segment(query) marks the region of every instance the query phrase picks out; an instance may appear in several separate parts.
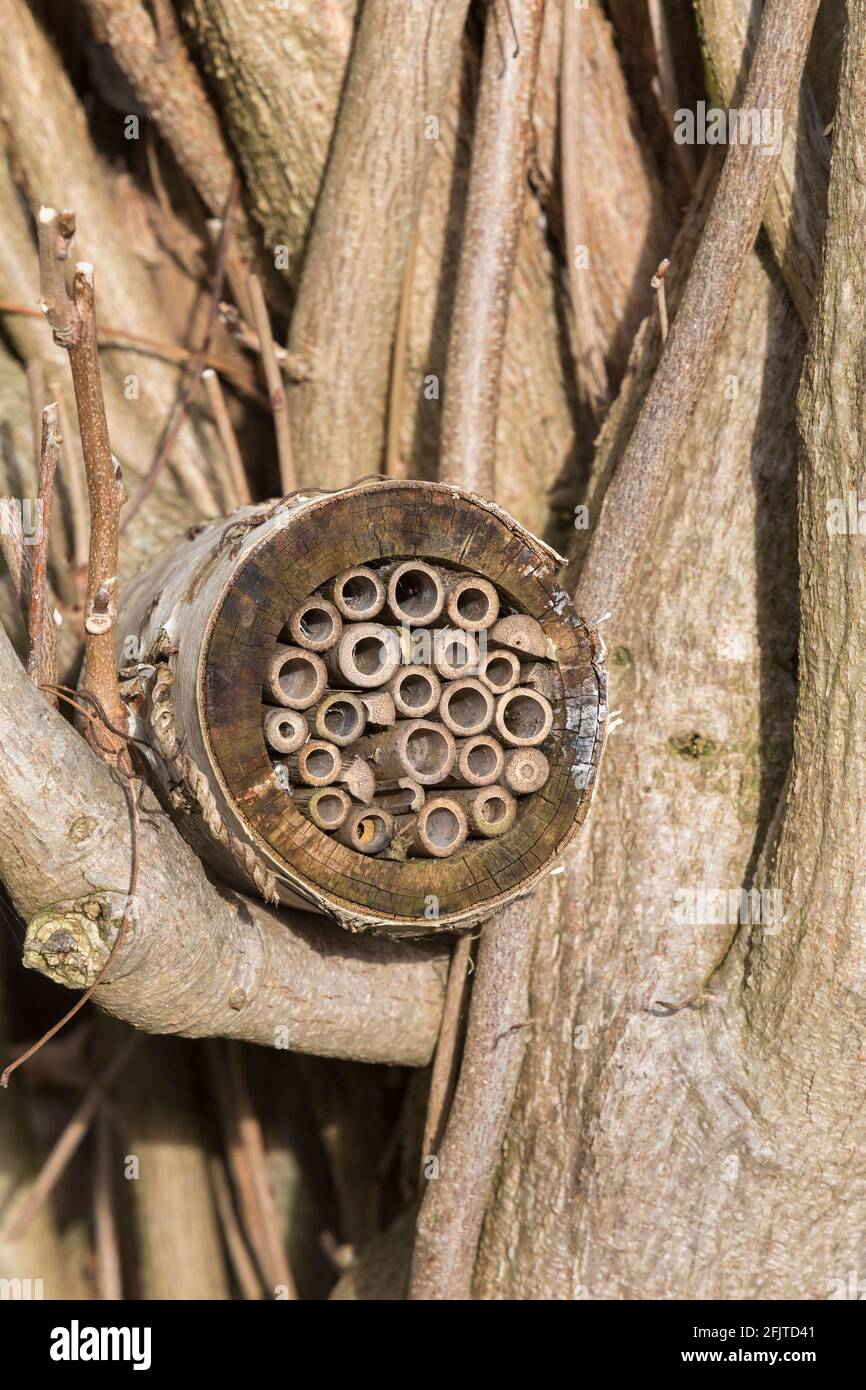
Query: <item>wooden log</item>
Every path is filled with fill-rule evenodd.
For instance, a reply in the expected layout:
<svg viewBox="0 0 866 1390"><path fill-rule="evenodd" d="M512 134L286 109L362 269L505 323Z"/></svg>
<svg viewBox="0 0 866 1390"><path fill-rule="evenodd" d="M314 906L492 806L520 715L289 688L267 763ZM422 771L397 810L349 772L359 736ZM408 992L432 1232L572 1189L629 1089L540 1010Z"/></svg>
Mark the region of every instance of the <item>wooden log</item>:
<svg viewBox="0 0 866 1390"><path fill-rule="evenodd" d="M343 823L336 833L335 838L349 848L366 855L376 854L387 848L393 837L395 825L393 816L386 809L373 805L368 807L362 806L353 806Z"/></svg>
<svg viewBox="0 0 866 1390"><path fill-rule="evenodd" d="M182 831L215 873L247 891L276 892L284 905L326 910L352 931L372 929L410 937L471 926L490 917L548 872L583 820L597 772L607 711L602 644L562 596L558 557L494 504L483 504L455 486L379 479L328 494L302 493L274 508L272 501L245 508L182 536L122 590L118 631L124 641L134 636L161 678L167 676L171 737L206 783L213 801L206 818L195 806L179 820ZM329 598L328 583L352 567L379 568L415 557L448 575L477 573L505 595L514 615L529 616L541 624L557 683L549 742L550 778L505 837L470 839L451 859L408 859L389 852L367 860L362 873L357 852L313 827L272 773L272 754L263 737L262 691L286 617L313 594ZM167 796L179 774L149 700L136 712L135 735L148 744L152 775ZM354 796L373 795L376 780L361 745L349 745L336 786ZM284 690L263 699L287 708ZM429 916L429 894L437 896L438 915ZM354 694L377 689L340 684ZM448 674L460 679L472 673L464 668ZM224 829L214 832L214 811ZM429 635L410 624L411 635Z"/></svg>
<svg viewBox="0 0 866 1390"><path fill-rule="evenodd" d="M505 755L504 783L516 795L527 795L539 790L546 784L550 774L550 767L547 757L537 748L529 747L511 748Z"/></svg>
<svg viewBox="0 0 866 1390"><path fill-rule="evenodd" d="M398 720L393 728L381 734L369 736L361 741L358 750L372 761L378 778L386 780L410 777L424 786L434 785L449 773L456 755L454 737L441 723L417 719L413 720Z"/></svg>
<svg viewBox="0 0 866 1390"><path fill-rule="evenodd" d="M290 754L286 762L291 787L299 783L314 787L330 785L340 777L342 762L340 750L332 743L319 739L311 739L294 753Z"/></svg>
<svg viewBox="0 0 866 1390"><path fill-rule="evenodd" d="M363 735L367 721L367 711L360 697L348 691L326 693L309 717L310 731L315 738L328 741L341 748L347 747L354 743Z"/></svg>
<svg viewBox="0 0 866 1390"><path fill-rule="evenodd" d="M485 733L468 738L457 740L457 757L450 773L444 780L444 785L459 787L484 786L500 781L505 770L506 758L501 744L489 734Z"/></svg>
<svg viewBox="0 0 866 1390"><path fill-rule="evenodd" d="M304 710L315 704L325 690L327 679L327 672L324 662L316 653L299 647L277 643L273 654L268 662L265 675L264 690L268 698L285 707L296 710Z"/></svg>
<svg viewBox="0 0 866 1390"><path fill-rule="evenodd" d="M354 689L370 689L386 684L396 672L400 664L400 645L398 636L393 630L381 624L365 622L347 626L335 648L328 653L327 667L332 685Z"/></svg>
<svg viewBox="0 0 866 1390"><path fill-rule="evenodd" d="M489 638L489 646L505 648L519 654L540 658L548 656L547 640L540 623L533 617L523 614L513 614L499 619L490 631Z"/></svg>
<svg viewBox="0 0 866 1390"><path fill-rule="evenodd" d="M341 636L343 625L342 618L336 607L326 599L313 595L296 608L289 618L288 629L292 642L297 646L319 653L324 652L335 646Z"/></svg>
<svg viewBox="0 0 866 1390"><path fill-rule="evenodd" d="M499 597L493 585L476 575L461 575L447 583L446 609L449 619L456 627L472 631L488 630L497 620L500 604Z"/></svg>
<svg viewBox="0 0 866 1390"><path fill-rule="evenodd" d="M345 821L352 807L352 803L348 794L340 788L332 786L322 786L314 788L298 787L292 793L293 802L311 822L324 832L331 833L337 830Z"/></svg>
<svg viewBox="0 0 866 1390"><path fill-rule="evenodd" d="M499 697L496 702L494 722L497 735L506 743L514 746L527 747L541 745L550 733L554 716L550 702L535 690L525 687L516 687Z"/></svg>
<svg viewBox="0 0 866 1390"><path fill-rule="evenodd" d="M418 815L397 818L397 831L408 854L424 858L450 858L463 846L469 833L469 826L466 814L452 793L429 796Z"/></svg>
<svg viewBox="0 0 866 1390"><path fill-rule="evenodd" d="M367 566L351 566L322 587L322 593L332 601L344 619L357 622L372 621L382 612L386 599L385 585L379 575Z"/></svg>
<svg viewBox="0 0 866 1390"><path fill-rule="evenodd" d="M390 571L387 581L387 613L399 625L429 627L435 623L443 611L445 599L445 586L441 572L436 567L417 559L402 561Z"/></svg>
<svg viewBox="0 0 866 1390"><path fill-rule="evenodd" d="M491 786L454 791L449 793L464 811L468 819L470 835L486 838L500 837L514 826L517 815L517 804L511 792L498 784Z"/></svg>
<svg viewBox="0 0 866 1390"><path fill-rule="evenodd" d="M491 724L494 714L494 697L488 688L478 680L470 677L445 685L442 691L438 713L442 722L453 734L465 738L484 732Z"/></svg>
<svg viewBox="0 0 866 1390"><path fill-rule="evenodd" d="M433 649L433 663L437 672L444 678L450 680L462 678L477 670L479 659L479 649L475 638L467 631L456 629L440 629L434 634Z"/></svg>
<svg viewBox="0 0 866 1390"><path fill-rule="evenodd" d="M388 690L392 698L397 713L403 718L423 718L437 709L441 694L441 684L435 672L427 666L412 664L401 667L388 683Z"/></svg>
<svg viewBox="0 0 866 1390"><path fill-rule="evenodd" d="M307 739L309 731L307 721L301 712L281 707L263 706L263 731L266 743L271 750L281 756L292 753L301 747Z"/></svg>
<svg viewBox="0 0 866 1390"><path fill-rule="evenodd" d="M522 668L518 657L512 652L504 648L500 648L487 651L481 655L478 667L478 677L495 695L499 695L512 688L520 682Z"/></svg>

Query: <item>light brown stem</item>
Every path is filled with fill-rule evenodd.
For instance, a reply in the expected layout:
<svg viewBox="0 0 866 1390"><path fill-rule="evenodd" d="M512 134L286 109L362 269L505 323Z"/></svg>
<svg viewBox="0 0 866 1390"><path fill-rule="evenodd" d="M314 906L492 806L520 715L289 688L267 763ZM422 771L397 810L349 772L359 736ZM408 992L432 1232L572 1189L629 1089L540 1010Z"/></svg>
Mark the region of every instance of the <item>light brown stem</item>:
<svg viewBox="0 0 866 1390"><path fill-rule="evenodd" d="M283 378L276 359L270 321L260 280L254 275L247 280L247 288L253 314L253 323L259 339L262 366L267 386L274 425L278 456L281 489L284 496L296 491L297 485L293 456L287 403Z"/></svg>
<svg viewBox="0 0 866 1390"><path fill-rule="evenodd" d="M27 672L38 688L52 686L57 683L57 630L46 600L47 560L55 476L61 442L58 425L58 406L52 402L41 411L41 438L39 472L37 541L33 549L29 599ZM57 708L57 696L51 690L45 690L46 698Z"/></svg>
<svg viewBox="0 0 866 1390"><path fill-rule="evenodd" d="M218 374L210 366L201 373L215 422L225 453L231 487L230 510L250 503L252 499L236 435L230 418Z"/></svg>

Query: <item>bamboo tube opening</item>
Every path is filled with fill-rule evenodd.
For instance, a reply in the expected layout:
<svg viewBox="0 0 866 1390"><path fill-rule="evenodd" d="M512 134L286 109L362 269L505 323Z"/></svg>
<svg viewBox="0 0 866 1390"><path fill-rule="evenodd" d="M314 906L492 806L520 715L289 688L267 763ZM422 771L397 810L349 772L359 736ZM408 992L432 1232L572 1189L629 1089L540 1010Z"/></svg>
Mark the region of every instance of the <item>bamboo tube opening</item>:
<svg viewBox="0 0 866 1390"><path fill-rule="evenodd" d="M511 750L505 755L505 781L510 790L517 795L526 795L539 790L548 780L550 769L548 759L538 748L529 748L525 747Z"/></svg>
<svg viewBox="0 0 866 1390"><path fill-rule="evenodd" d="M326 600L317 598L308 601L296 609L289 619L289 631L295 643L299 646L315 652L323 652L334 646L339 639L342 631L342 619L335 606Z"/></svg>
<svg viewBox="0 0 866 1390"><path fill-rule="evenodd" d="M302 746L308 735L307 721L300 712L283 708L265 708L263 715L263 732L268 746L277 754L286 755L294 752Z"/></svg>
<svg viewBox="0 0 866 1390"><path fill-rule="evenodd" d="M475 640L467 631L451 630L437 633L434 643L434 664L439 675L446 679L459 679L477 668L479 656L478 646Z"/></svg>
<svg viewBox="0 0 866 1390"><path fill-rule="evenodd" d="M506 742L513 745L530 746L541 744L549 734L553 721L553 711L548 701L535 690L518 687L500 697L496 706L495 721L498 732Z"/></svg>
<svg viewBox="0 0 866 1390"><path fill-rule="evenodd" d="M306 709L315 703L325 688L327 672L323 662L316 653L297 647L289 647L277 644L276 652L269 666L266 682L266 692L284 706L296 710Z"/></svg>
<svg viewBox="0 0 866 1390"><path fill-rule="evenodd" d="M335 831L342 825L350 811L352 803L347 793L338 788L329 786L312 789L298 789L294 795L294 800L314 824L323 831L329 833Z"/></svg>
<svg viewBox="0 0 866 1390"><path fill-rule="evenodd" d="M481 733L490 725L494 712L494 702L492 694L476 680L467 678L455 682L444 689L440 702L439 711L442 721L451 732L463 737Z"/></svg>
<svg viewBox="0 0 866 1390"><path fill-rule="evenodd" d="M429 799L423 807L414 822L409 819L406 823L411 835L411 845L420 856L437 859L449 858L461 848L467 839L469 828L466 814L458 803L449 795Z"/></svg>
<svg viewBox="0 0 866 1390"><path fill-rule="evenodd" d="M409 666L398 672L389 683L389 690L392 696L397 713L409 718L422 717L432 712L438 705L441 692L441 685L436 675L428 669L420 666Z"/></svg>
<svg viewBox="0 0 866 1390"><path fill-rule="evenodd" d="M504 650L495 650L487 653L480 659L478 677L495 695L501 694L517 685L521 678L521 665L514 653Z"/></svg>
<svg viewBox="0 0 866 1390"><path fill-rule="evenodd" d="M441 614L445 599L444 585L441 578L431 566L418 561L407 561L397 566L389 580L387 592L389 609L398 622L422 626L432 624Z"/></svg>
<svg viewBox="0 0 866 1390"><path fill-rule="evenodd" d="M465 779L477 785L482 785L498 780L502 773L505 759L502 748L493 738L486 735L479 735L467 742L458 752L458 768Z"/></svg>
<svg viewBox="0 0 866 1390"><path fill-rule="evenodd" d="M335 579L333 587L333 600L342 617L354 621L368 621L380 615L386 600L386 592L385 587L378 575L367 567L356 567L346 571Z"/></svg>
<svg viewBox="0 0 866 1390"><path fill-rule="evenodd" d="M322 786L327 785L338 779L341 772L341 756L338 748L322 740L311 740L296 753L291 755L288 766L291 781L298 780L309 786Z"/></svg>
<svg viewBox="0 0 866 1390"><path fill-rule="evenodd" d="M394 827L394 819L388 811L375 807L358 807L351 811L337 833L337 838L344 844L360 853L367 855L377 854L387 847L393 837Z"/></svg>
<svg viewBox="0 0 866 1390"><path fill-rule="evenodd" d="M394 675L400 665L400 646L397 634L381 624L369 623L360 623L345 630L337 646L331 653L331 674L350 686L366 689L384 684Z"/></svg>
<svg viewBox="0 0 866 1390"><path fill-rule="evenodd" d="M360 698L348 692L326 696L316 710L315 721L315 730L319 738L331 741L339 747L344 747L353 743L363 734L367 719L367 712Z"/></svg>
<svg viewBox="0 0 866 1390"><path fill-rule="evenodd" d="M449 618L457 627L472 630L483 630L492 626L496 621L500 607L498 595L492 584L476 576L467 576L460 579L450 588L447 599L447 610Z"/></svg>
<svg viewBox="0 0 866 1390"><path fill-rule="evenodd" d="M419 724L407 732L403 748L408 774L423 784L437 781L446 774L453 760L455 751L453 740L445 730L431 723Z"/></svg>

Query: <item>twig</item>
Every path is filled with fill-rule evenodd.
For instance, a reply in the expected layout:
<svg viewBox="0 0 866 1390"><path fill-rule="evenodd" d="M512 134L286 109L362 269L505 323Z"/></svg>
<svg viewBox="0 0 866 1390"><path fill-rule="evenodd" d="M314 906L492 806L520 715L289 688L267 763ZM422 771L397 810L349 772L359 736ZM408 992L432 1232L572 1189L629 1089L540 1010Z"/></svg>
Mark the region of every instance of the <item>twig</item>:
<svg viewBox="0 0 866 1390"><path fill-rule="evenodd" d="M133 1034L102 1073L91 1085L69 1120L45 1161L26 1200L13 1217L7 1230L2 1233L2 1238L11 1242L21 1238L44 1202L53 1190L85 1136L110 1087L128 1060L138 1041L138 1036Z"/></svg>
<svg viewBox="0 0 866 1390"><path fill-rule="evenodd" d="M659 314L661 338L663 344L667 341L669 325L664 279L670 265L670 259L664 259L659 265L655 275L651 278L651 287L656 290Z"/></svg>
<svg viewBox="0 0 866 1390"><path fill-rule="evenodd" d="M525 902L517 901L482 927L463 1061L447 1129L439 1151L439 1177L430 1181L419 1214L409 1294L411 1300L457 1300L470 1298L474 1263L484 1212L498 1161L528 1036L529 978L534 936Z"/></svg>
<svg viewBox="0 0 866 1390"><path fill-rule="evenodd" d="M83 475L79 452L73 443L74 438L60 386L58 382L50 382L49 387L58 405L61 440L61 470L69 501L72 530L72 556L76 589L86 586L89 544L89 527L86 492L86 481Z"/></svg>
<svg viewBox="0 0 866 1390"><path fill-rule="evenodd" d="M254 327L259 339L262 366L268 390L273 417L277 446L282 495L286 496L295 491L298 486L293 462L288 410L283 378L277 364L270 322L261 284L257 276L253 275L247 279L247 287L252 309Z"/></svg>
<svg viewBox="0 0 866 1390"><path fill-rule="evenodd" d="M397 325L394 341L388 405L388 416L385 467L386 477L405 478L410 475L400 453L400 428L403 391L405 379L406 354L410 322L412 290L418 241L418 229L416 225L411 238L406 259Z"/></svg>
<svg viewBox="0 0 866 1390"><path fill-rule="evenodd" d="M41 439L39 473L37 539L33 552L30 585L28 620L28 647L27 672L37 686L55 684L57 673L57 630L46 601L48 541L51 520L54 482L61 441L58 425L58 405L52 402L41 411ZM48 690L45 697L57 708L57 696Z"/></svg>
<svg viewBox="0 0 866 1390"><path fill-rule="evenodd" d="M97 700L112 724L124 726L125 714L118 690L115 649L119 509L125 497L110 447L96 343L93 266L80 262L74 270L72 296L67 293L64 270L75 232L75 213L43 207L37 220L40 274L40 305L54 333L55 342L68 351L87 478L91 520L88 577L84 616L85 636L85 666L81 688ZM89 737L94 750L108 762L116 762L125 745L105 730L94 731L91 725Z"/></svg>
<svg viewBox="0 0 866 1390"><path fill-rule="evenodd" d="M120 346L129 350L181 365L191 363L196 357L195 351L132 332L116 326L97 325L97 339L102 347ZM207 363L246 397L263 406L268 403L251 376L234 365L208 355ZM39 310L10 300L0 300L0 313L40 319L44 317ZM298 362L297 358L291 357L291 361ZM287 361L286 370L290 369Z"/></svg>
<svg viewBox="0 0 866 1390"><path fill-rule="evenodd" d="M648 14L655 52L657 73L656 96L660 111L669 130L674 130L675 115L680 105L678 94L675 65L671 48L667 18L662 0L647 0ZM697 174L692 147L674 142L674 148L687 186L691 191L696 184Z"/></svg>
<svg viewBox="0 0 866 1390"><path fill-rule="evenodd" d="M447 380L443 412L439 477L489 497L495 496L494 473L496 426L509 297L526 192L526 170L531 141L531 110L543 10L542 0L493 0L488 8L480 89L476 117L466 214L447 359ZM516 44L504 50L497 37L512 25Z"/></svg>
<svg viewBox="0 0 866 1390"><path fill-rule="evenodd" d="M236 507L249 504L252 500L236 435L228 411L218 375L208 367L201 373L227 462L227 509L233 511Z"/></svg>
<svg viewBox="0 0 866 1390"><path fill-rule="evenodd" d="M27 364L26 375L31 416L34 458L38 477L42 459L42 435L43 425L42 414L46 401L46 392L43 365L39 359L33 359ZM55 589L65 606L74 607L80 599L69 568L61 527L55 523L54 528L47 531L47 541Z"/></svg>
<svg viewBox="0 0 866 1390"><path fill-rule="evenodd" d="M142 485L127 509L123 524L124 530L152 492L159 477L170 457L200 383L202 373L205 369L218 316L224 281L231 215L239 185L235 177L229 196L211 286L208 312L200 347L191 362L186 383L181 391L156 456ZM213 498L213 510L218 512L218 506Z"/></svg>
<svg viewBox="0 0 866 1390"><path fill-rule="evenodd" d="M453 1094L456 1077L460 1025L467 985L473 939L471 933L465 933L457 939L452 953L442 1017L432 1071L422 1144L422 1168L427 1159L437 1153Z"/></svg>
<svg viewBox="0 0 866 1390"><path fill-rule="evenodd" d="M243 348L258 357L262 351L259 336L239 312L235 305L223 301L220 306L220 319L229 335ZM313 374L311 363L297 354L291 352L274 340L273 348L277 363L285 377L294 382L302 382L310 380ZM225 370L220 369L220 375L226 376Z"/></svg>
<svg viewBox="0 0 866 1390"><path fill-rule="evenodd" d="M216 1155L211 1155L209 1168L217 1213L220 1220L229 1258L240 1290L246 1300L261 1300L263 1296L261 1283L247 1247L233 1203L228 1180L222 1160Z"/></svg>
<svg viewBox="0 0 866 1390"><path fill-rule="evenodd" d="M96 1118L95 1146L96 1150L93 1180L93 1204L97 1284L100 1298L105 1301L117 1301L122 1299L123 1293L119 1244L113 1201L113 1159L111 1126L105 1113L101 1111Z"/></svg>
<svg viewBox="0 0 866 1390"><path fill-rule="evenodd" d="M608 611L614 623L623 613L638 571L645 558L655 519L667 488L671 465L704 385L742 276L743 266L754 245L779 153L749 143L729 147L713 202L663 354L601 508L574 596L577 609L592 623ZM789 112L801 78L818 0L805 0L795 7L786 0L766 0L748 81L741 102L742 109Z"/></svg>

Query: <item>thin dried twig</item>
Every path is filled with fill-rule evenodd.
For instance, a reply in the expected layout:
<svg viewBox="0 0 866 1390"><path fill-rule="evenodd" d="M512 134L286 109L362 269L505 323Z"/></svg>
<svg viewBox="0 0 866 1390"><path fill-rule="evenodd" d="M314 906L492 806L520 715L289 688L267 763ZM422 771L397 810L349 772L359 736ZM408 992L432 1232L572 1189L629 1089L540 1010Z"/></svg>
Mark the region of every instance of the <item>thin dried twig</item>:
<svg viewBox="0 0 866 1390"><path fill-rule="evenodd" d="M664 279L670 266L670 260L664 259L659 265L655 275L651 278L651 287L656 291L659 315L661 337L663 345L668 339L669 323Z"/></svg>
<svg viewBox="0 0 866 1390"><path fill-rule="evenodd" d="M48 529L46 538L53 576L54 586L64 605L71 607L78 603L79 595L68 562L61 525ZM39 359L33 359L27 364L26 374L32 426L34 458L38 477L41 468L42 452L43 409L46 404L46 391L43 365ZM59 454L55 464L55 468L60 461ZM52 496L55 488L52 482Z"/></svg>
<svg viewBox="0 0 866 1390"><path fill-rule="evenodd" d="M444 398L439 477L489 497L495 496L494 466L498 407L508 305L527 184L526 174L531 142L531 112L544 0L493 0L488 8L480 89L475 123L468 197L447 360L447 386Z"/></svg>
<svg viewBox="0 0 866 1390"><path fill-rule="evenodd" d="M38 238L40 277L40 305L52 329L56 343L68 351L87 478L91 520L88 577L84 616L85 634L85 664L82 687L104 711L110 723L122 727L126 719L118 688L115 651L117 569L120 508L126 499L110 447L97 351L93 266L80 262L74 270L72 296L67 292L64 269L75 233L75 213L43 207L38 216ZM89 727L89 740L96 753L112 764L123 754L125 744L105 728Z"/></svg>
<svg viewBox="0 0 866 1390"><path fill-rule="evenodd" d="M442 1017L432 1071L422 1144L422 1168L428 1158L436 1154L441 1139L454 1091L461 1019L467 986L473 940L472 934L466 933L458 937L452 953Z"/></svg>
<svg viewBox="0 0 866 1390"><path fill-rule="evenodd" d="M227 509L232 510L236 507L249 504L252 500L240 450L217 373L208 367L202 374L202 378L226 458L227 468Z"/></svg>
<svg viewBox="0 0 866 1390"><path fill-rule="evenodd" d="M647 0L648 12L656 59L657 76L653 84L661 113L669 129L673 130L675 123L675 115L680 106L676 69L671 48L667 18L662 0ZM692 191L697 179L697 170L692 147L675 142L674 147L687 187Z"/></svg>
<svg viewBox="0 0 866 1390"><path fill-rule="evenodd" d="M207 364L212 339L217 324L226 268L231 215L237 195L239 184L235 177L229 196L211 286L208 313L200 347L192 359L186 383L182 390L154 461L141 487L128 507L123 526L124 530L152 492L161 473L168 462L200 383L202 374ZM219 511L215 497L211 502L214 515Z"/></svg>
<svg viewBox="0 0 866 1390"><path fill-rule="evenodd" d="M44 1202L53 1190L87 1133L110 1087L125 1065L138 1041L138 1036L133 1034L101 1074L91 1085L69 1120L45 1161L24 1203L12 1216L8 1229L2 1232L2 1239L12 1242L21 1238Z"/></svg>
<svg viewBox="0 0 866 1390"><path fill-rule="evenodd" d="M400 426L406 363L406 354L410 322L411 300L418 240L418 230L417 225L412 234L406 259L397 325L393 348L391 378L389 392L385 468L386 477L407 478L410 474L400 454Z"/></svg>
<svg viewBox="0 0 866 1390"><path fill-rule="evenodd" d="M122 1299L123 1293L119 1241L113 1201L113 1158L111 1125L103 1110L96 1116L96 1159L93 1172L93 1204L97 1285L100 1298L105 1301L117 1301Z"/></svg>
<svg viewBox="0 0 866 1390"><path fill-rule="evenodd" d="M41 412L41 439L39 474L37 540L33 552L29 595L27 672L37 686L52 686L57 680L57 628L47 602L47 559L55 476L61 443L57 402L48 404ZM46 689L46 698L57 708L57 696Z"/></svg>
<svg viewBox="0 0 866 1390"><path fill-rule="evenodd" d="M61 454L61 467L69 501L72 530L72 558L77 599L81 597L77 589L86 587L89 544L89 526L85 479L78 450L75 446L73 433L59 383L51 381L49 388L58 404L60 430L62 447Z"/></svg>
<svg viewBox="0 0 866 1390"><path fill-rule="evenodd" d="M209 1168L216 1208L221 1224L229 1258L240 1290L246 1300L261 1300L263 1296L262 1286L253 1261L248 1250L233 1203L229 1184L223 1162L216 1154L210 1158Z"/></svg>
<svg viewBox="0 0 866 1390"><path fill-rule="evenodd" d="M262 366L268 390L274 423L277 446L282 495L287 496L298 488L293 460L287 401L283 379L276 358L270 321L261 284L257 276L248 277L247 286L253 317L253 324L259 340Z"/></svg>

